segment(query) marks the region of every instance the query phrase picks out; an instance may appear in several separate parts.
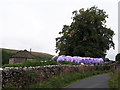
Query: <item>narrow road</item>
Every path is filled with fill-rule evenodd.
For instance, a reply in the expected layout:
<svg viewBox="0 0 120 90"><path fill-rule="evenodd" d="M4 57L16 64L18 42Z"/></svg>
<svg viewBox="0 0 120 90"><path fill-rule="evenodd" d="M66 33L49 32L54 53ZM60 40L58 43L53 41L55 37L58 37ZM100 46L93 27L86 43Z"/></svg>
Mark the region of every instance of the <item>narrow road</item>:
<svg viewBox="0 0 120 90"><path fill-rule="evenodd" d="M89 78L84 79L77 82L73 83L70 85L64 88L108 88L108 81L110 73L106 73L108 74L96 75L98 76L93 76Z"/></svg>

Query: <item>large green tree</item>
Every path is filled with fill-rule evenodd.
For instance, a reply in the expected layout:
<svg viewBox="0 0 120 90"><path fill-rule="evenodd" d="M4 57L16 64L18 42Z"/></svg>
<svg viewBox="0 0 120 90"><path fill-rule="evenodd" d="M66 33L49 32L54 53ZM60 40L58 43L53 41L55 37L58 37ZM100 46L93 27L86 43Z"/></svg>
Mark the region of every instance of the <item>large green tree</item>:
<svg viewBox="0 0 120 90"><path fill-rule="evenodd" d="M109 28L107 28L105 22L106 24L106 18L108 18L108 16L105 11L102 10L95 6L92 7L85 10L83 8L78 11L73 11L73 18L72 16L73 21L72 21L71 25L64 25L62 31L61 31L58 33L62 36L57 38L56 39L56 52L59 52L59 55L69 55L74 56L91 57L105 57L106 53L106 51L110 49L111 47L115 48L114 47L113 39L114 31Z"/></svg>

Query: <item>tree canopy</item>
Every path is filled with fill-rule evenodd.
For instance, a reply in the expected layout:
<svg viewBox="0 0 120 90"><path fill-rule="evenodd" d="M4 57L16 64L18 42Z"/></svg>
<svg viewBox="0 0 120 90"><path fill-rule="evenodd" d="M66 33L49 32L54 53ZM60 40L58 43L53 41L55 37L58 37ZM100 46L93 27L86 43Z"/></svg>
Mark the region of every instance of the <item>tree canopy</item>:
<svg viewBox="0 0 120 90"><path fill-rule="evenodd" d="M98 9L98 7L94 6L85 10L84 8L83 8L78 11L77 10L72 12L73 16L72 18L73 20L71 24L72 25L64 25L62 31L61 31L58 33L62 36L56 38L56 52L59 52L59 55L67 55L74 56L91 57L105 57L106 53L106 51L110 49L112 46L114 49L114 44L113 39L114 31L109 28L107 28L106 23L106 18L108 18L108 16L104 10Z"/></svg>

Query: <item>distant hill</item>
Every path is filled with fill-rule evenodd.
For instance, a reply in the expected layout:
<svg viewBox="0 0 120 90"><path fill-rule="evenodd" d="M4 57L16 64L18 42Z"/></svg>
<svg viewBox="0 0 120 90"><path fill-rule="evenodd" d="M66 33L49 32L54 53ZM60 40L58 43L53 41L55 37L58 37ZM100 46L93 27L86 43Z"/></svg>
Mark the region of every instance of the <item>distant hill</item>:
<svg viewBox="0 0 120 90"><path fill-rule="evenodd" d="M2 49L2 65L7 64L9 63L9 59L12 55L18 53L16 52L21 51L19 50L10 49L0 48L0 51ZM30 52L37 58L35 59L48 60L50 59L54 56L46 53L36 52Z"/></svg>

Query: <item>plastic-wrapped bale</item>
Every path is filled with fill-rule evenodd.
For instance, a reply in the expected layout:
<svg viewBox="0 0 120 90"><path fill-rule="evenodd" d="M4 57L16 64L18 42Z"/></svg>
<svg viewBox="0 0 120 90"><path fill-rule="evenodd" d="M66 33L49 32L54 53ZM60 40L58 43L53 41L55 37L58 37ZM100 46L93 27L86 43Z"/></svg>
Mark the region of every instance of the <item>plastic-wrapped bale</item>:
<svg viewBox="0 0 120 90"><path fill-rule="evenodd" d="M67 61L66 56L62 55L63 60L66 61Z"/></svg>
<svg viewBox="0 0 120 90"><path fill-rule="evenodd" d="M97 63L100 63L100 61L98 57L97 59Z"/></svg>
<svg viewBox="0 0 120 90"><path fill-rule="evenodd" d="M88 63L89 61L88 57L85 58L85 63Z"/></svg>
<svg viewBox="0 0 120 90"><path fill-rule="evenodd" d="M100 58L97 58L97 61L100 65Z"/></svg>
<svg viewBox="0 0 120 90"><path fill-rule="evenodd" d="M97 58L97 61L100 65L100 58Z"/></svg>
<svg viewBox="0 0 120 90"><path fill-rule="evenodd" d="M87 62L89 65L90 61L90 59L89 61L90 57L87 57Z"/></svg>
<svg viewBox="0 0 120 90"><path fill-rule="evenodd" d="M96 63L100 63L99 58L96 58Z"/></svg>
<svg viewBox="0 0 120 90"><path fill-rule="evenodd" d="M95 63L95 58L92 58L92 63Z"/></svg>
<svg viewBox="0 0 120 90"><path fill-rule="evenodd" d="M69 58L71 58L67 56L65 57L67 62L69 62Z"/></svg>
<svg viewBox="0 0 120 90"><path fill-rule="evenodd" d="M72 62L73 62L73 58L70 56L66 56L67 61Z"/></svg>
<svg viewBox="0 0 120 90"><path fill-rule="evenodd" d="M85 63L85 57L82 57L82 63Z"/></svg>
<svg viewBox="0 0 120 90"><path fill-rule="evenodd" d="M92 63L93 62L93 58L89 58L89 63Z"/></svg>
<svg viewBox="0 0 120 90"><path fill-rule="evenodd" d="M86 57L84 57L84 63L88 62L87 61Z"/></svg>
<svg viewBox="0 0 120 90"><path fill-rule="evenodd" d="M65 57L66 56L62 55L58 57L57 62L61 61L65 61Z"/></svg>
<svg viewBox="0 0 120 90"><path fill-rule="evenodd" d="M94 63L97 63L97 58L94 58Z"/></svg>
<svg viewBox="0 0 120 90"><path fill-rule="evenodd" d="M78 57L78 62L81 63L82 63L82 57Z"/></svg>
<svg viewBox="0 0 120 90"><path fill-rule="evenodd" d="M77 58L77 63L80 63L80 61L78 57Z"/></svg>
<svg viewBox="0 0 120 90"><path fill-rule="evenodd" d="M98 59L96 57L95 59L95 63L98 63Z"/></svg>
<svg viewBox="0 0 120 90"><path fill-rule="evenodd" d="M101 62L104 63L104 61L105 60L101 59Z"/></svg>
<svg viewBox="0 0 120 90"><path fill-rule="evenodd" d="M84 63L87 63L88 61L87 57L84 57Z"/></svg>
<svg viewBox="0 0 120 90"><path fill-rule="evenodd" d="M100 63L104 63L104 61L101 57L99 60L100 60Z"/></svg>
<svg viewBox="0 0 120 90"><path fill-rule="evenodd" d="M81 60L80 59L78 56L74 56L75 61L76 63L80 63Z"/></svg>
<svg viewBox="0 0 120 90"><path fill-rule="evenodd" d="M77 57L75 56L73 57L72 58L74 63L78 62L77 61Z"/></svg>

